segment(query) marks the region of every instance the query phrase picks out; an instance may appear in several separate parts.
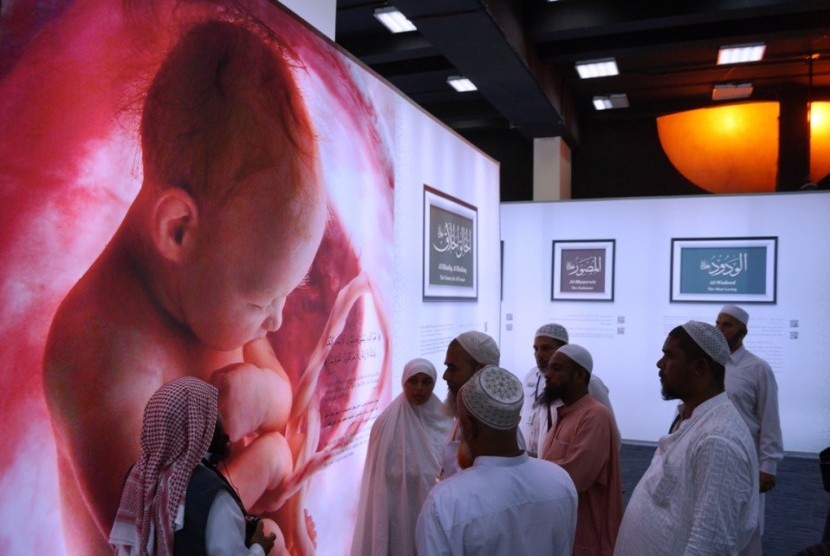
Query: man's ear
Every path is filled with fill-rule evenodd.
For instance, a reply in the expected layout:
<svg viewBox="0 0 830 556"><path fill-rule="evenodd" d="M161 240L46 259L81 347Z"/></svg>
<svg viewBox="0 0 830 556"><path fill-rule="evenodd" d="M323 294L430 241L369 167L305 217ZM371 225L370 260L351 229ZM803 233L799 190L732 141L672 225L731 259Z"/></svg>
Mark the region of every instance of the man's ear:
<svg viewBox="0 0 830 556"><path fill-rule="evenodd" d="M701 376L709 371L710 369L708 361L704 357L699 357L691 361L691 365L692 371L695 376Z"/></svg>
<svg viewBox="0 0 830 556"><path fill-rule="evenodd" d="M185 245L190 239L198 224L198 210L195 202L191 195L181 188L171 187L162 191L157 200L152 213L152 227L153 241L156 248L163 257L171 261L177 262L181 261Z"/></svg>
<svg viewBox="0 0 830 556"><path fill-rule="evenodd" d="M461 419L461 425L463 434L467 435L468 443L475 440L478 437L479 433L478 423L465 414L463 419Z"/></svg>

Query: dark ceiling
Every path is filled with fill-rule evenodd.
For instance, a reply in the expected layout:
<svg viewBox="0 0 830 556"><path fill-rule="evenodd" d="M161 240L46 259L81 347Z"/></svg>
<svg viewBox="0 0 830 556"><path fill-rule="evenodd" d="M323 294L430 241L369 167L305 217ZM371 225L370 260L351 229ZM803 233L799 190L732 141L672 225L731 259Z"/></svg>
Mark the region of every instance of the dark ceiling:
<svg viewBox="0 0 830 556"><path fill-rule="evenodd" d="M791 90L817 98L830 99L830 0L711 0L707 1L655 0L400 0L392 2L368 2L364 0L337 0L336 41L433 115L462 134L471 130L510 131L528 138L562 136L573 147L579 146L581 129L588 124L652 118L663 114L715 105L710 96L714 84L752 81L754 99L778 99ZM715 64L719 46L765 42L765 59L757 63L721 66ZM419 30L394 36L373 17L374 9L393 4L416 25ZM617 76L580 81L574 67L576 61L615 57L621 73ZM631 107L597 112L592 105L594 95L626 93ZM446 84L448 75L465 75L479 87L477 92L457 93Z"/></svg>

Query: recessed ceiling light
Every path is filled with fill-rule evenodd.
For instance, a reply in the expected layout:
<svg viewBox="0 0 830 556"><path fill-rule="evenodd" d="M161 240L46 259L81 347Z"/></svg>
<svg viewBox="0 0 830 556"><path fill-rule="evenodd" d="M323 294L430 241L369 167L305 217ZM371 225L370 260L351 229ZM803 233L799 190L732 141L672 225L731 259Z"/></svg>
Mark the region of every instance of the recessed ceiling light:
<svg viewBox="0 0 830 556"><path fill-rule="evenodd" d="M593 96L593 103L596 110L601 110L621 108L625 108L629 107L629 101L626 94L622 93L623 94L614 94L602 96Z"/></svg>
<svg viewBox="0 0 830 556"><path fill-rule="evenodd" d="M720 48L717 61L717 65L733 64L760 61L763 58L765 50L765 43L756 43L754 44L749 44L726 46Z"/></svg>
<svg viewBox="0 0 830 556"><path fill-rule="evenodd" d="M717 84L713 87L712 94L712 100L715 101L731 100L751 97L753 90L753 84L748 82L746 83Z"/></svg>
<svg viewBox="0 0 830 556"><path fill-rule="evenodd" d="M576 69L581 79L585 79L618 75L619 71L614 58L609 58L605 59L601 59L576 62Z"/></svg>
<svg viewBox="0 0 830 556"><path fill-rule="evenodd" d="M447 83L451 86L458 92L465 92L474 91L478 88L469 79L459 76L451 76L447 78Z"/></svg>
<svg viewBox="0 0 830 556"><path fill-rule="evenodd" d="M378 20L393 33L402 33L416 30L415 25L409 20L395 7L390 6L376 9L373 15Z"/></svg>

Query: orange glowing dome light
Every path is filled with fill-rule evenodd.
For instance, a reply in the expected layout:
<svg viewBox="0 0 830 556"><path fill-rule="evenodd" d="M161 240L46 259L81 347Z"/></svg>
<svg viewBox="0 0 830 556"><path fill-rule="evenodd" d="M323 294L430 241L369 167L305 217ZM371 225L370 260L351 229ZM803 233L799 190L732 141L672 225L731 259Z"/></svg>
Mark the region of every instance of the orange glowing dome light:
<svg viewBox="0 0 830 556"><path fill-rule="evenodd" d="M701 109L674 114L657 118L658 134L664 151L675 168L685 177L700 187L712 193L758 193L775 191L778 160L778 129L779 107L778 102L756 102ZM810 174L812 181L819 181L830 172L830 102L813 102L811 110L811 157Z"/></svg>
<svg viewBox="0 0 830 556"><path fill-rule="evenodd" d="M810 175L813 182L819 182L830 173L830 102L813 102L811 105L811 132L810 155Z"/></svg>

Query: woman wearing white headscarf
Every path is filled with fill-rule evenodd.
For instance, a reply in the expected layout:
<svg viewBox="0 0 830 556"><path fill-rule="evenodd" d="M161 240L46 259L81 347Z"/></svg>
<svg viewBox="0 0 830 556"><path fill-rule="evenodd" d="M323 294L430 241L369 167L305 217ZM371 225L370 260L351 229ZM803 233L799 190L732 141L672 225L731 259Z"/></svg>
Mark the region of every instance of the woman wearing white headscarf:
<svg viewBox="0 0 830 556"><path fill-rule="evenodd" d="M361 488L357 519L351 552L352 556L415 555L415 525L422 505L440 470L440 454L446 440L452 420L445 412L443 404L432 392L437 376L434 366L427 360L418 358L406 363L402 379L403 393L396 398L376 420L371 431Z"/></svg>

